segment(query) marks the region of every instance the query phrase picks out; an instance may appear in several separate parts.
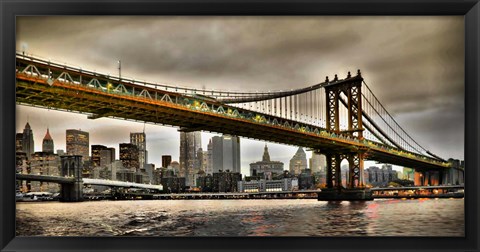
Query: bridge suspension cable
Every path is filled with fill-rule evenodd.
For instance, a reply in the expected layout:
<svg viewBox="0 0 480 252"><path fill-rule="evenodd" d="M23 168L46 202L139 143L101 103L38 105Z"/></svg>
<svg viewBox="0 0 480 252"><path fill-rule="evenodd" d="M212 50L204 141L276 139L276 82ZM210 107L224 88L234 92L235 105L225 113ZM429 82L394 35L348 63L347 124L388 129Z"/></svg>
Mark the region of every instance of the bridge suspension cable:
<svg viewBox="0 0 480 252"><path fill-rule="evenodd" d="M419 154L430 155L436 159L444 161L444 160L430 152L423 147L417 142L405 131L385 108L368 86L364 80L363 83L366 88L362 93L362 96L366 102L363 104L363 109L369 118L367 119L377 131L381 135L395 145L400 148L415 152Z"/></svg>

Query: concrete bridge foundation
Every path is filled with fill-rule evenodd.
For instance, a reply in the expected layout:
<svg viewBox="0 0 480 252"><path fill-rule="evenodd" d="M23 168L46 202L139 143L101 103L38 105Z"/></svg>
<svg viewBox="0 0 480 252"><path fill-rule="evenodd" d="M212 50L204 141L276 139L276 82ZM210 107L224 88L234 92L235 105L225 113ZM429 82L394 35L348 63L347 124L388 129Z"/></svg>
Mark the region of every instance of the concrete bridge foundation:
<svg viewBox="0 0 480 252"><path fill-rule="evenodd" d="M61 156L61 175L68 177L74 177L76 181L72 184L61 184L61 196L60 200L66 202L76 202L83 201L83 183L81 174L82 172L82 156L76 155L71 156Z"/></svg>
<svg viewBox="0 0 480 252"><path fill-rule="evenodd" d="M373 196L372 192L368 189L347 189L341 188L343 189L331 188L320 189L322 190L318 194L318 200L321 201L362 201L373 200Z"/></svg>

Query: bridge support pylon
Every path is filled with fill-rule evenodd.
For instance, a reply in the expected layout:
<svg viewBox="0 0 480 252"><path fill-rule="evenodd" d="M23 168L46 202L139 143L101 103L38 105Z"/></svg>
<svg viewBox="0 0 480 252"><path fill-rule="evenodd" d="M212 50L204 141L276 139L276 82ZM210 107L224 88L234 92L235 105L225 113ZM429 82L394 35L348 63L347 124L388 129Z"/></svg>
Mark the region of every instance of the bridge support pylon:
<svg viewBox="0 0 480 252"><path fill-rule="evenodd" d="M83 201L83 192L82 169L82 156L78 155L71 156L61 156L61 176L72 177L72 175L75 179L74 183L70 184L61 184L61 191L60 200L66 202L76 202Z"/></svg>
<svg viewBox="0 0 480 252"><path fill-rule="evenodd" d="M327 76L325 89L327 98L326 103L326 114L327 122L326 126L327 130L336 135L342 135L346 137L363 140L362 103L361 87L363 79L359 69L356 76L351 76L349 71L346 81L338 82L337 75L330 83ZM326 155L327 165L326 188L321 191L318 195L318 200L373 200L372 193L364 187L363 168L364 158L364 154L362 150L350 150L341 149L337 150L331 150ZM348 129L344 130L340 130L340 118L339 107L340 103L344 103L347 108L348 113ZM346 188L342 186L342 180L340 164L344 158L349 162L349 169L347 179ZM341 98L343 94L345 99Z"/></svg>

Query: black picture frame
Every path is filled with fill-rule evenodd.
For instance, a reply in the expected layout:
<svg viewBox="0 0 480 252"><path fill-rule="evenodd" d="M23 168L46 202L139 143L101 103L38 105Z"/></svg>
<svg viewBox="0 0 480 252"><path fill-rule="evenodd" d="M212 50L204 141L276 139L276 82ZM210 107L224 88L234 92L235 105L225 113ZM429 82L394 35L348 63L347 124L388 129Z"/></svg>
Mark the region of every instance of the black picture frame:
<svg viewBox="0 0 480 252"><path fill-rule="evenodd" d="M0 103L1 133L0 156L1 201L0 216L0 251L154 251L230 251L370 251L374 250L385 251L479 251L479 232L478 203L480 199L478 187L479 177L479 92L480 76L479 72L480 46L480 0L420 0L416 1L404 0L316 0L233 1L209 0L145 0L138 3L134 0L114 0L98 1L80 0L72 1L50 0L0 0L1 15L1 28ZM225 237L217 238L169 237L15 237L15 147L15 17L19 15L463 15L465 19L465 168L466 172L465 183L465 237L337 237L333 238L317 237Z"/></svg>

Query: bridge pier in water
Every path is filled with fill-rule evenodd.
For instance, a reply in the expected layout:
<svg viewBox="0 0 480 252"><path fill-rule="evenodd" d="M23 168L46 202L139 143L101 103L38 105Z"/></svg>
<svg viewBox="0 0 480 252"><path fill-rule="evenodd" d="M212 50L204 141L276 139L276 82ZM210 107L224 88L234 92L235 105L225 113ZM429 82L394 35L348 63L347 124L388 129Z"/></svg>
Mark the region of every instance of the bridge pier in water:
<svg viewBox="0 0 480 252"><path fill-rule="evenodd" d="M83 186L82 175L82 156L76 155L71 156L61 156L61 175L69 177L73 176L75 179L74 183L66 184L61 184L61 189L60 200L64 202L76 202L83 201Z"/></svg>

